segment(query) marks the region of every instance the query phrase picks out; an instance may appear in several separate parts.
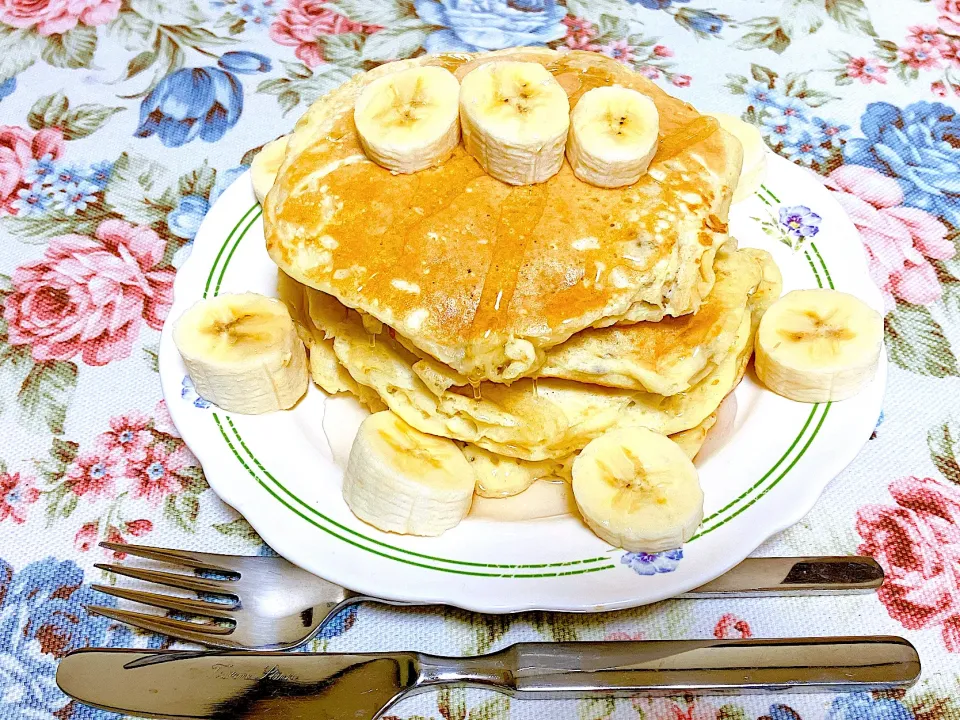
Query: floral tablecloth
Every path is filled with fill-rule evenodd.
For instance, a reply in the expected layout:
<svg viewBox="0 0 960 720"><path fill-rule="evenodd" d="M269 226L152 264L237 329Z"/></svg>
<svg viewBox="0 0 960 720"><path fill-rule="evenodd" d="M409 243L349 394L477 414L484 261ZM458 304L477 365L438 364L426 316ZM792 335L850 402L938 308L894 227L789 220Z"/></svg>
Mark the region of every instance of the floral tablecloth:
<svg viewBox="0 0 960 720"><path fill-rule="evenodd" d="M170 308L172 282L206 211L262 144L287 130L312 100L365 68L425 52L492 49L533 44L596 50L627 64L699 108L734 113L759 126L772 150L823 176L860 230L873 277L886 298L886 339L893 364L882 422L856 462L835 481L806 520L761 547L759 554L870 553L889 573L880 594L865 597L673 602L601 616L480 617L459 611L362 609L343 614L312 648L357 651L412 649L454 654L480 653L522 639L600 639L774 636L862 633L902 633L919 647L925 668L921 684L905 694L525 703L478 692L453 691L416 698L390 711L395 717L483 720L506 718L644 718L648 720L799 720L933 720L960 717L960 252L960 0L264 0L0 0L0 290L4 302L0 350L0 719L114 717L70 702L53 683L58 659L72 649L92 645L163 646L163 638L137 634L85 612L86 603L112 604L89 586L103 577L92 565L110 558L96 543L107 540L251 554L270 552L243 519L218 500L169 419L157 376L158 333Z"/></svg>

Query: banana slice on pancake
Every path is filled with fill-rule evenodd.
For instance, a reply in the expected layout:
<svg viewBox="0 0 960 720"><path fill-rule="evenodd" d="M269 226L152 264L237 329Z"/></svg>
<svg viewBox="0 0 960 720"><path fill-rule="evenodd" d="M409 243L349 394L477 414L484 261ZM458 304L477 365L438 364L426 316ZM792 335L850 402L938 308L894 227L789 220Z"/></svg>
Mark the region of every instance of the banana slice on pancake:
<svg viewBox="0 0 960 720"><path fill-rule="evenodd" d="M742 120L735 116L723 113L710 113L717 120L722 128L736 137L740 141L743 148L743 163L736 190L733 197L733 202L739 202L753 195L761 186L766 176L767 162L767 148L757 127Z"/></svg>
<svg viewBox="0 0 960 720"><path fill-rule="evenodd" d="M656 152L658 144L659 116L656 106L650 98L637 91L620 86L597 87L584 94L579 100L572 113L566 155L575 175L582 180L596 186L611 188L634 184L646 172Z"/></svg>
<svg viewBox="0 0 960 720"><path fill-rule="evenodd" d="M631 427L605 433L587 444L573 464L573 489L577 505L584 519L593 532L610 544L634 552L658 552L678 548L693 536L703 519L703 494L696 469L681 447L666 437L642 427Z"/></svg>
<svg viewBox="0 0 960 720"><path fill-rule="evenodd" d="M278 300L253 293L244 293L201 300L183 313L174 326L174 340L199 395L225 410L245 414L258 414L292 407L305 394L309 382L306 352L286 306Z"/></svg>
<svg viewBox="0 0 960 720"><path fill-rule="evenodd" d="M362 90L355 104L354 120L366 156L383 167L398 173L409 174L440 164L450 156L460 139L458 99L460 84L452 73L442 68L430 66L421 66L389 74L373 81Z"/></svg>
<svg viewBox="0 0 960 720"><path fill-rule="evenodd" d="M253 188L258 201L262 205L266 195L274 184L276 177L285 155L289 136L281 136L281 137L265 144L253 158L250 169Z"/></svg>
<svg viewBox="0 0 960 720"><path fill-rule="evenodd" d="M546 181L561 169L569 124L569 102L565 91L543 65L533 62L498 61L484 64L465 75L460 86L460 114L465 148L491 176L511 185L529 185Z"/></svg>

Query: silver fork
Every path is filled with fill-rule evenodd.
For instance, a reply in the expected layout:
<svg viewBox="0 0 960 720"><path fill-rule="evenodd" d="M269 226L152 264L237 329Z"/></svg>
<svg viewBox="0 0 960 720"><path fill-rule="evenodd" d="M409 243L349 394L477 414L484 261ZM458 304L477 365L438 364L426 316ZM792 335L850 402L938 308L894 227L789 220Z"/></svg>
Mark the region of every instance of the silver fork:
<svg viewBox="0 0 960 720"><path fill-rule="evenodd" d="M122 565L96 564L97 568L126 577L197 593L200 597L196 599L96 584L94 588L102 593L149 606L204 617L213 621L202 624L168 617L100 606L89 606L87 611L145 630L212 647L242 650L282 650L297 647L321 632L327 623L346 607L366 601L396 606L413 606L418 604L360 595L318 577L278 557L248 557L196 552L103 542L104 548L194 571L192 575ZM875 591L883 581L882 569L872 558L854 557L750 558L715 580L680 597L714 597L816 594L853 594ZM202 599L205 594L217 595L218 601Z"/></svg>

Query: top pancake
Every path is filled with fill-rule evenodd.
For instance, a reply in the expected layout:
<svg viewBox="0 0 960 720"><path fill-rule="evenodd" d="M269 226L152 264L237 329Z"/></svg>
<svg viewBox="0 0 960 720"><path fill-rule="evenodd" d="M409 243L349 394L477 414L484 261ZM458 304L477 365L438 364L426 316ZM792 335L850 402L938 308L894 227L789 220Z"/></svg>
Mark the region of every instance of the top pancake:
<svg viewBox="0 0 960 720"><path fill-rule="evenodd" d="M714 123L616 61L591 53L530 49L497 53L429 56L388 64L356 78L316 102L296 126L277 179L265 202L264 218L267 249L279 267L294 278L386 323L420 349L475 381L486 379L503 382L534 373L544 360L544 351L584 328L694 312L713 285L713 255L726 238L727 212L741 162L741 144ZM660 115L660 149L647 174L631 187L599 189L576 179L567 163L556 176L537 186L511 187L487 175L460 146L443 165L410 175L395 175L364 158L352 117L354 101L364 85L379 76L419 64L441 64L461 76L479 63L508 58L544 63L568 92L572 107L586 89L616 83L639 90L655 101Z"/></svg>

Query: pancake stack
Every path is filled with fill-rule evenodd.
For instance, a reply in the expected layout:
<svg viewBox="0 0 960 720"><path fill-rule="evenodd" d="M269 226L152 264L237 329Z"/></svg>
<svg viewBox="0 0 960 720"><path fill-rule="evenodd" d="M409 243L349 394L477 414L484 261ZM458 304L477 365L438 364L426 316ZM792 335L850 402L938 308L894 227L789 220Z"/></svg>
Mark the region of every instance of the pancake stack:
<svg viewBox="0 0 960 720"><path fill-rule="evenodd" d="M609 431L640 426L674 439L691 458L696 454L721 402L738 384L751 357L759 316L780 296L780 273L767 252L737 248L727 229L728 212L741 170L742 144L717 123L611 59L593 53L526 49L474 55L432 55L388 64L357 77L316 102L274 152L283 158L263 205L267 250L280 269L279 291L308 350L311 377L327 394L350 393L373 412L388 409L417 431L455 441L477 474L476 493L490 497L515 496L539 478L569 479L573 460L588 443ZM394 172L371 160L354 123L354 108L363 89L379 79L413 67L444 67L460 80L483 64L504 61L539 63L561 84L572 111L583 94L595 88L620 86L638 91L654 103L659 119L659 143L647 170L635 183L604 188L580 179L567 161L547 180L517 186L491 176L462 144L457 144L442 163L411 172Z"/></svg>

